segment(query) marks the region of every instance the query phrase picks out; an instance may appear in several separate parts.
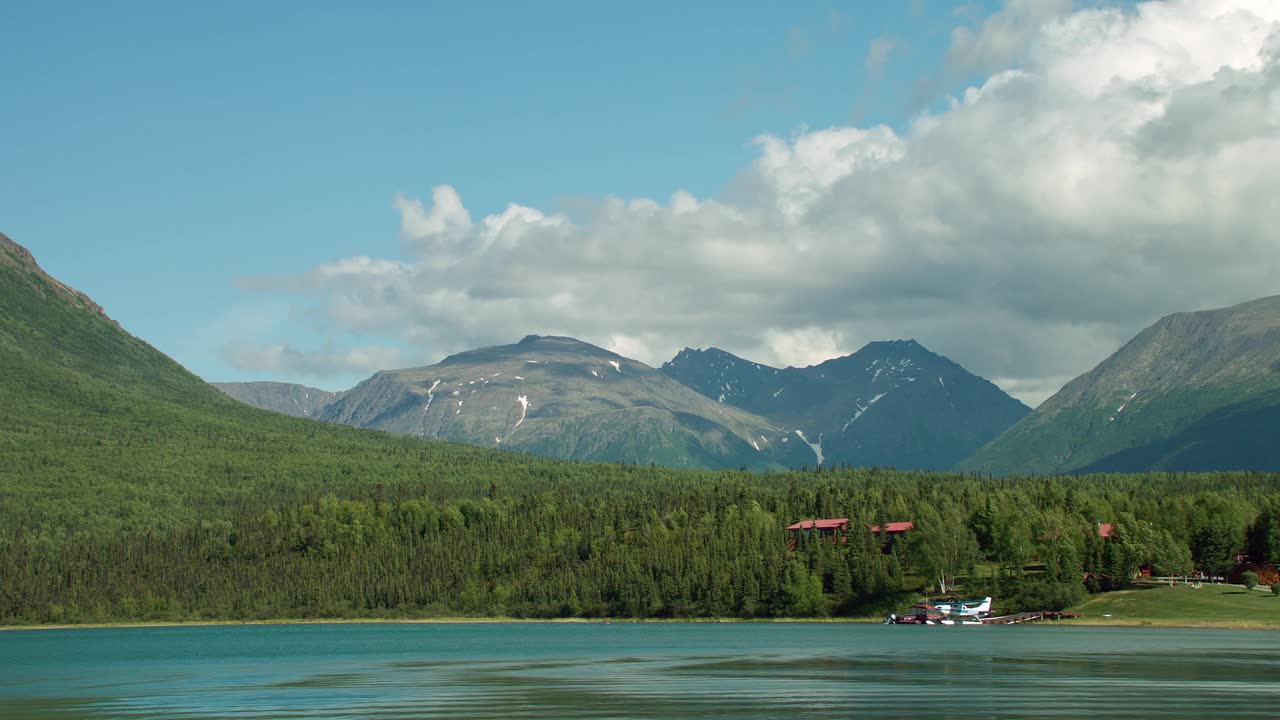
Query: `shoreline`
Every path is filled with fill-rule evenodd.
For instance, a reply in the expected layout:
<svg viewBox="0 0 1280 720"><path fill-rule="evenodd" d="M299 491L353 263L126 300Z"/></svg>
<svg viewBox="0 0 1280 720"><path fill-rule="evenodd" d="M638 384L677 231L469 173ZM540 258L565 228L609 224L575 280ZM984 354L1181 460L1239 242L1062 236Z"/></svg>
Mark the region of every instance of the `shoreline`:
<svg viewBox="0 0 1280 720"><path fill-rule="evenodd" d="M854 624L863 625L884 623L880 618L777 618L758 619L738 618L684 618L680 619L614 618L557 618L543 619L492 617L470 618L283 618L260 620L242 620L144 621L68 624L0 625L0 632L29 630L40 631L87 629L108 629L288 625L390 624L416 625L507 624ZM1174 629L1261 630L1280 631L1280 621L1275 622L1198 620L1192 621L1101 618L1076 618L1072 619L1021 624L1052 627L1106 627Z"/></svg>
<svg viewBox="0 0 1280 720"><path fill-rule="evenodd" d="M731 618L526 618L502 617L461 617L455 618L281 618L256 620L133 621L69 624L0 625L0 631L133 628L289 625L384 624L436 624L447 625L470 624L881 624L882 618Z"/></svg>

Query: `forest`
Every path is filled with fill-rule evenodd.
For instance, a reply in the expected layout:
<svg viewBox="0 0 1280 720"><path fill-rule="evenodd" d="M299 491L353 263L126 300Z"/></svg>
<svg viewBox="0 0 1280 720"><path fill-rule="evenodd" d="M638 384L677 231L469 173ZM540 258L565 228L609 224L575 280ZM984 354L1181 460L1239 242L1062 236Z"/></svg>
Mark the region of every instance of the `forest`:
<svg viewBox="0 0 1280 720"><path fill-rule="evenodd" d="M350 483L337 491L311 495L308 484L277 488L269 505L250 502L205 505L207 516L187 522L79 528L75 533L50 533L7 512L0 521L0 621L6 624L302 618L514 617L519 618L703 618L870 617L905 608L927 591L992 594L1002 610L1062 608L1128 581L1145 568L1156 574L1230 573L1241 551L1260 564L1280 560L1280 476L1257 473L1112 475L999 479L872 468L790 473L688 472L620 465L579 465L513 458L500 475L459 463L448 482ZM792 551L785 527L797 520L848 516L854 529L843 545L800 534ZM905 519L917 527L896 542L868 528ZM1097 533L1099 522L1111 524L1110 538Z"/></svg>
<svg viewBox="0 0 1280 720"><path fill-rule="evenodd" d="M373 617L690 618L871 617L904 608L925 593L992 594L1001 610L1054 609L1127 581L1139 572L1228 574L1242 551L1259 564L1280 562L1280 475L1257 473L1167 473L1005 478L873 468L826 468L776 473L685 471L649 466L574 463L361 430L277 415L236 403L114 323L11 248L0 257L0 624ZM843 517L851 520L849 540L838 545L785 531L796 520ZM908 520L916 529L893 540L868 528Z"/></svg>

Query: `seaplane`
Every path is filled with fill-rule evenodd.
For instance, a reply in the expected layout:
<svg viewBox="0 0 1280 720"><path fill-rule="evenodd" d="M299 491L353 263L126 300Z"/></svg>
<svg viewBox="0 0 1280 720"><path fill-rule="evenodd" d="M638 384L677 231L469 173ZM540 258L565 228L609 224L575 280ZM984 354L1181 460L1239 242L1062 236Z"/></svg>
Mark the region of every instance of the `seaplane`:
<svg viewBox="0 0 1280 720"><path fill-rule="evenodd" d="M991 613L992 597L986 597L980 601L976 600L968 601L957 601L945 603L933 603L934 607L943 614L953 618L980 618Z"/></svg>
<svg viewBox="0 0 1280 720"><path fill-rule="evenodd" d="M933 603L919 603L913 606L911 614L897 615L891 613L885 624L963 625L981 625L983 617L990 615L992 598L987 597L981 600L937 602Z"/></svg>

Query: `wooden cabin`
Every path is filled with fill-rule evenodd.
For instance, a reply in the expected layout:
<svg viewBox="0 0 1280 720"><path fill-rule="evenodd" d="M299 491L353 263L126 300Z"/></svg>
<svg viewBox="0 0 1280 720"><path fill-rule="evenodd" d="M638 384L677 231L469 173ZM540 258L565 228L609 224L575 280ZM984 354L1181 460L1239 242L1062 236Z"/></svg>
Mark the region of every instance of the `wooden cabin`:
<svg viewBox="0 0 1280 720"><path fill-rule="evenodd" d="M833 544L847 544L848 538L849 518L833 518L831 519L817 519L801 521L788 526L788 549L794 551L801 536L811 541L821 541Z"/></svg>
<svg viewBox="0 0 1280 720"><path fill-rule="evenodd" d="M808 519L787 526L788 538L788 548L794 551L801 536L810 541L828 542L835 545L848 544L849 518ZM884 531L887 537L883 550L888 553L901 536L915 528L914 523L910 521L886 523ZM865 525L873 533L878 534L882 531L880 525Z"/></svg>
<svg viewBox="0 0 1280 720"><path fill-rule="evenodd" d="M913 521L902 521L898 522L889 522L884 524L883 531L880 525L866 525L873 534L883 534L885 538L881 548L882 552L886 554L892 552L897 543L901 542L903 537L909 532L914 530L915 526Z"/></svg>

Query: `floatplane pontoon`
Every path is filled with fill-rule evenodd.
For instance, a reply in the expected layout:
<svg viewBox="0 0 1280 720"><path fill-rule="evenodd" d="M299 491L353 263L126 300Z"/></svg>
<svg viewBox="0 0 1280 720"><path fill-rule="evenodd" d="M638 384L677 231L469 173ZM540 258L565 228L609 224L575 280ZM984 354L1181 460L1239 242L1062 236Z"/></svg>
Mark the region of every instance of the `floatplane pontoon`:
<svg viewBox="0 0 1280 720"><path fill-rule="evenodd" d="M983 619L991 614L991 596L980 600L939 602L933 603L919 603L913 606L910 613L902 615L892 614L886 619L886 624L964 625L983 625Z"/></svg>

